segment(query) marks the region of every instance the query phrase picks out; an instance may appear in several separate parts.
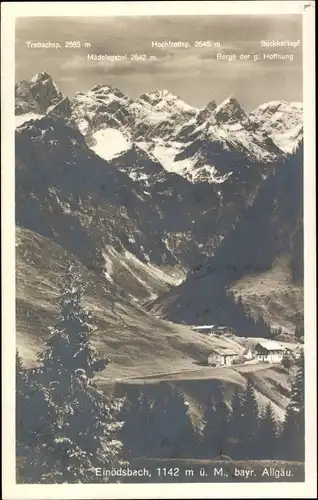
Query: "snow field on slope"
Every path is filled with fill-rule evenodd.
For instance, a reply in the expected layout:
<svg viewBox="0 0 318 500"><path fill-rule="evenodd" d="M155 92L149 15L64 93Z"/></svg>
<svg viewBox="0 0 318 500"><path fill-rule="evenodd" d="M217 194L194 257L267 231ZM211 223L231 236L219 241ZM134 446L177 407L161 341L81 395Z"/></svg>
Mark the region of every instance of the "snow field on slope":
<svg viewBox="0 0 318 500"><path fill-rule="evenodd" d="M120 131L112 128L107 128L98 131L93 135L93 139L97 142L91 148L94 152L102 158L106 160L111 160L115 156L120 153L130 148L131 145Z"/></svg>
<svg viewBox="0 0 318 500"><path fill-rule="evenodd" d="M18 127L28 121L37 119L41 119L44 115L38 114L32 112L24 114L15 116L15 126Z"/></svg>
<svg viewBox="0 0 318 500"><path fill-rule="evenodd" d="M142 141L144 142L137 142L136 144L147 153L151 153L161 164L164 168L166 170L170 172L179 174L184 176L184 170L191 169L193 165L192 164L191 160L185 160L175 161L174 158L178 153L180 149L180 143L175 143L172 145L166 146L162 143L158 141L155 143L149 143Z"/></svg>
<svg viewBox="0 0 318 500"><path fill-rule="evenodd" d="M296 148L302 137L302 123L297 125L289 130L285 132L279 133L272 133L272 139L276 144L283 152L291 154L295 152Z"/></svg>

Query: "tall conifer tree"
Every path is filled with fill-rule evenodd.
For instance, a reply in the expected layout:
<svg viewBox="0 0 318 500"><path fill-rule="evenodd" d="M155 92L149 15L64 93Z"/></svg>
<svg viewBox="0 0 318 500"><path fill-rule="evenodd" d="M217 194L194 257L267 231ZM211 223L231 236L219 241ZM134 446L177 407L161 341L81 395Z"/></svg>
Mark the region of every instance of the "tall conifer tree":
<svg viewBox="0 0 318 500"><path fill-rule="evenodd" d="M44 351L38 354L39 365L34 374L34 382L39 396L47 402L42 407L45 412L45 424L34 449L29 452L28 459L30 474L37 481L50 483L59 482L96 482L95 468L115 464L122 445L116 436L122 424L116 419L123 402L119 399L110 399L97 387L94 378L95 372L102 370L107 366L108 360L100 358L91 343L90 335L93 329L92 322L92 314L83 308L82 303L85 287L75 269L71 265L64 278L58 302L59 314L57 325L52 327Z"/></svg>
<svg viewBox="0 0 318 500"><path fill-rule="evenodd" d="M258 431L259 421L259 411L255 393L253 386L249 380L248 382L242 400L242 417L240 429L241 444L242 456L243 459L252 458L256 455L256 435Z"/></svg>
<svg viewBox="0 0 318 500"><path fill-rule="evenodd" d="M302 352L296 362L296 373L294 381L291 388L291 398L286 410L285 420L284 422L280 445L280 453L283 459L303 461L305 452L305 408L304 385L304 356Z"/></svg>
<svg viewBox="0 0 318 500"><path fill-rule="evenodd" d="M273 459L277 458L277 447L278 443L277 434L277 424L271 403L268 404L264 413L260 419L259 427L258 431L256 435L257 439L257 449L258 453L257 458L264 460Z"/></svg>

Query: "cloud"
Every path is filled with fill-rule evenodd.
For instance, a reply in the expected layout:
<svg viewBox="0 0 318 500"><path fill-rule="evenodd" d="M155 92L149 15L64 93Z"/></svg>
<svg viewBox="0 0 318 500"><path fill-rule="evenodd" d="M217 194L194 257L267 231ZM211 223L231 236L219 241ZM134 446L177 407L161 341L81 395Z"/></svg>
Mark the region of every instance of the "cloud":
<svg viewBox="0 0 318 500"><path fill-rule="evenodd" d="M96 83L109 82L130 95L137 95L154 88L167 88L189 102L199 106L213 98L219 102L229 94L238 95L248 106L255 106L263 101L279 98L283 94L297 101L300 97L302 85L301 70L301 49L294 49L294 62L261 59L257 62L238 59L241 53L261 53L261 39L301 39L301 16L221 16L90 17L18 18L16 34L16 79L30 79L36 72L46 69L69 95L81 90L85 91ZM57 41L63 44L68 40L79 40L83 46L79 49L43 50L26 49L25 40L48 41ZM147 54L147 61L87 61L87 53L116 54ZM193 46L188 49L167 48L161 49L151 47L152 41L189 41ZM215 58L218 52L236 54L237 60L232 62L220 61ZM194 48L195 40L218 42L221 46ZM267 53L277 52L286 53L287 49L266 49ZM84 42L89 42L92 47L84 47ZM156 56L157 60L150 60L148 56Z"/></svg>

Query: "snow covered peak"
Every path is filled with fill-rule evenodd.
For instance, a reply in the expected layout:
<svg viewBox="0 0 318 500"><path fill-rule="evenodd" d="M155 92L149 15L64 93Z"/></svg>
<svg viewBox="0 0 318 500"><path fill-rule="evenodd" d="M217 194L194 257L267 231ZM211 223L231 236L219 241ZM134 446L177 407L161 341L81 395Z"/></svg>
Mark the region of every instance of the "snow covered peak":
<svg viewBox="0 0 318 500"><path fill-rule="evenodd" d="M152 103L154 105L158 102L164 99L168 101L174 100L178 98L178 97L172 94L172 93L165 89L159 90L160 89L146 93L142 94L139 98L141 100Z"/></svg>
<svg viewBox="0 0 318 500"><path fill-rule="evenodd" d="M253 110L250 115L259 114L271 113L272 114L278 111L289 112L293 110L303 111L303 103L298 101L294 101L290 102L282 100L277 100L273 101L266 102L262 104Z"/></svg>
<svg viewBox="0 0 318 500"><path fill-rule="evenodd" d="M222 151L239 152L256 161L270 162L283 152L288 153L293 152L302 138L302 102L273 101L264 103L247 116L238 101L230 96L218 105L212 100L200 110L189 105L166 89L157 89L144 94L134 100L112 85L101 83L94 86L87 92L77 92L70 101L59 91L51 76L46 70L35 75L31 81L24 81L16 83L16 115L26 115L27 120L47 114L51 116L65 119L85 136L88 145L104 158L111 158L130 148L133 142L146 142L159 144L161 155L163 141L177 144L177 149L200 141L204 144L220 144ZM199 166L205 167L206 163Z"/></svg>
<svg viewBox="0 0 318 500"><path fill-rule="evenodd" d="M111 90L112 86L110 85L102 84L98 84L94 86L89 90L92 92L94 92L102 90L108 91Z"/></svg>
<svg viewBox="0 0 318 500"><path fill-rule="evenodd" d="M177 96L174 96L171 92L166 89L162 89L160 90L158 89L154 91L149 93L148 95L158 96L158 98L163 99L161 98L169 99L173 99Z"/></svg>
<svg viewBox="0 0 318 500"><path fill-rule="evenodd" d="M101 84L95 86L85 94L81 92L76 93L71 101L72 119L74 123L84 135L93 134L99 130L105 128L119 129L124 128L133 120L133 114L129 108L133 103L132 99L127 96L117 89L108 85Z"/></svg>
<svg viewBox="0 0 318 500"><path fill-rule="evenodd" d="M286 153L292 153L297 147L303 136L303 106L301 102L273 101L262 104L249 114L249 118L255 129L271 137L275 144Z"/></svg>
<svg viewBox="0 0 318 500"><path fill-rule="evenodd" d="M173 94L164 88L163 90L155 90L151 92L144 94L137 99L138 102L143 102L151 106L157 110L160 110L170 112L182 112L195 114L197 109L191 106L186 103L179 97Z"/></svg>
<svg viewBox="0 0 318 500"><path fill-rule="evenodd" d="M100 129L118 129L129 142L132 138L140 141L152 137L165 138L172 135L176 128L184 123L197 113L196 109L186 104L178 97L166 90L156 90L133 100L116 88L105 84L94 85L87 93L80 92L75 94L71 102L72 114L72 121L86 137L91 137ZM98 142L105 141L98 136Z"/></svg>
<svg viewBox="0 0 318 500"><path fill-rule="evenodd" d="M115 97L116 98L122 98L127 100L131 100L130 98L123 93L117 88L110 85L102 84L98 84L91 88L88 92L89 95L93 94L100 97L101 98L103 98L103 96L111 95Z"/></svg>
<svg viewBox="0 0 318 500"><path fill-rule="evenodd" d="M217 106L214 112L214 116L218 122L226 122L228 123L241 122L247 119L247 116L241 106L235 98L231 97L225 99L222 103Z"/></svg>

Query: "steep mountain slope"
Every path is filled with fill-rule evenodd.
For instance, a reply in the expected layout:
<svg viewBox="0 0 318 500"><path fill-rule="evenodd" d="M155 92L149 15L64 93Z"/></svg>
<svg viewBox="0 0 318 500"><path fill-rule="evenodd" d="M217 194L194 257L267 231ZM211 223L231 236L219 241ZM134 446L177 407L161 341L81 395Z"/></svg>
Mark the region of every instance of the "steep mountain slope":
<svg viewBox="0 0 318 500"><path fill-rule="evenodd" d="M18 82L15 87L15 114L18 115L31 112L38 114L44 114L50 106L53 106L63 99L64 95L60 92L52 78L48 73L44 71L35 75L30 82L26 81Z"/></svg>
<svg viewBox="0 0 318 500"><path fill-rule="evenodd" d="M150 198L151 202L159 209L161 221L157 229L168 246L179 261L186 269L190 269L202 262L202 257L212 255L222 240L239 220L252 203L265 176L263 165L259 163L247 165L241 153L228 151L225 155L223 149L218 160L219 175L224 177L215 178L215 182L204 182L205 178L194 183L173 172L167 172L153 154L148 152L133 144L131 148L114 158L110 163L123 172L126 172ZM194 144L205 158L213 158L216 148L214 143ZM277 169L279 164L270 166ZM269 168L265 174L269 175Z"/></svg>
<svg viewBox="0 0 318 500"><path fill-rule="evenodd" d="M275 326L282 326L288 332L302 320L302 278L301 147L292 155L282 153L271 136L265 112L247 116L237 101L231 98L218 105L212 101L203 109L195 109L167 91L156 90L133 100L114 87L99 84L86 93L78 93L70 100L59 92L50 75L41 72L29 82L19 82L16 87L16 191L17 345L29 367L34 364L36 354L48 334L48 326L55 322L57 311L54 301L58 293L58 283L69 261L75 262L88 286L85 302L93 311L97 329L93 334L94 342L103 354L110 355L112 362L97 381L105 390L117 380L122 385L162 385L164 392L170 383L181 389L189 401L195 425L199 426L205 399L217 381L224 381L228 399L237 385L241 389L252 379L260 405L271 401L277 417L282 420L288 397L288 372L270 367L254 366L213 369L201 366L214 347L228 347L242 353L244 339L223 337L211 339L195 332L184 323L218 323L233 325L241 336L269 336L269 327L258 316ZM285 121L277 120L277 128L283 135Z"/></svg>
<svg viewBox="0 0 318 500"><path fill-rule="evenodd" d="M155 206L148 202L147 195L125 174L114 168L88 148L82 135L62 121L47 116L39 120L29 121L16 130L16 221L18 225L48 237L76 255L86 265L95 267L101 272L105 272L105 257L107 262L121 253L125 261L125 256L133 255L140 261L146 263L150 260L153 265L169 269L177 266L176 260L159 237L155 228L160 226L160 216ZM143 281L130 275L129 279L123 274L119 273L117 285L122 288L123 293L130 293L133 289L135 297L148 297L152 295Z"/></svg>
<svg viewBox="0 0 318 500"><path fill-rule="evenodd" d="M248 118L246 114L236 99L232 97L226 99L215 108L213 115L215 119L218 123L235 123L248 124Z"/></svg>
<svg viewBox="0 0 318 500"><path fill-rule="evenodd" d="M82 92L77 92L71 101L72 117L73 124L85 135L92 135L102 128L112 128L119 129L125 132L128 126L134 122L134 113L130 111L130 107L133 103L132 99L125 95L119 89L106 85L97 85L85 94Z"/></svg>
<svg viewBox="0 0 318 500"><path fill-rule="evenodd" d="M17 223L58 241L79 255L82 261L104 266L101 252L107 252L112 248L114 252L133 255L142 262L178 270L196 263L202 253L208 252L218 241L213 229L202 233L197 243L196 238L209 222L203 218L208 209L218 211L219 201L213 187L205 184L194 186L183 178L166 172L161 165L135 146L125 154L116 158L111 165L87 147L84 136L61 120L45 117L39 120L28 121L16 130L16 157L17 163L16 186L16 205ZM202 228L192 229L193 221L201 217L204 219ZM183 246L183 259L178 256L177 247ZM194 251L189 252L189 239Z"/></svg>
<svg viewBox="0 0 318 500"><path fill-rule="evenodd" d="M157 90L140 96L134 103L134 107L137 107L141 104L142 111L139 110L139 115L133 135L135 140L146 140L158 138L165 139L169 138L174 134L175 130L194 116L195 116L198 110L188 105L178 97L165 90Z"/></svg>
<svg viewBox="0 0 318 500"><path fill-rule="evenodd" d="M303 137L303 105L299 102L273 101L262 104L249 114L249 119L253 125L253 128L268 135L280 149L287 153L293 153L297 148Z"/></svg>
<svg viewBox="0 0 318 500"><path fill-rule="evenodd" d="M167 286L179 282L187 272L200 267L206 257L213 256L221 241L225 238L215 258L217 263L236 231L236 226L244 216L246 221L255 212L255 220L260 221L257 211L262 199L258 192L266 178L272 177L273 193L279 188L277 179L287 171L292 172L291 164L299 161L299 153L285 156L269 136L276 132L289 133L299 126L301 107L298 103L266 103L248 116L234 98L228 98L217 106L212 100L203 110L196 110L169 92L157 90L143 95L134 101L117 89L106 85L97 85L85 94L79 93L70 101L59 92L50 75L42 71L29 82L21 82L16 85L17 113L21 124L17 131L17 224L52 238L77 255L84 262L96 266L121 287L122 292L137 300L151 300ZM267 213L271 212L270 204L278 200L267 197ZM301 228L294 234L301 247ZM229 286L230 281L221 281L223 286ZM234 290L244 290L239 283ZM279 251L272 260L283 255ZM154 281L150 276L155 272L157 277ZM156 292L157 278L161 284ZM126 271L131 279L125 280Z"/></svg>
<svg viewBox="0 0 318 500"><path fill-rule="evenodd" d="M268 139L267 134L257 130L236 99L232 98L228 98L214 108L210 106L205 109L205 115L202 121L202 112L197 114L191 121L193 128L191 131L187 129L189 123L177 131L176 140L180 139L185 142L199 138L209 139L219 141L223 146L225 150L234 149L245 153L246 157L253 160L261 160L269 162L283 154L272 141Z"/></svg>
<svg viewBox="0 0 318 500"><path fill-rule="evenodd" d="M233 98L229 98L216 107L211 103L203 110L198 113L183 126L177 128L175 134L166 146L166 168L179 174L194 182L206 182L223 185L236 170L250 168L254 170L261 170L264 176L276 165L284 160L284 154L274 143L267 133L256 129L237 101ZM164 158L165 150L157 144L151 150L160 159L160 153Z"/></svg>
<svg viewBox="0 0 318 500"><path fill-rule="evenodd" d="M195 115L196 110L166 90L152 92L144 94L134 101L115 87L104 85L97 85L85 94L80 92L75 95L71 102L73 122L84 135L93 135L105 128L119 129L127 139L142 140L158 137L166 137L172 134L178 124L182 124Z"/></svg>
<svg viewBox="0 0 318 500"><path fill-rule="evenodd" d="M98 375L98 384L106 390L116 384L130 397L132 389L143 390L150 388L153 398L157 393L158 389L166 393L171 385L177 387L185 396L190 406L194 426L200 428L202 421L202 413L207 397L213 392L215 385L221 381L225 384L227 401L229 400L235 388L244 389L247 380L252 380L255 387L258 401L262 407L271 400L277 418L283 420L289 383L287 371L278 367L263 366L237 367L216 369L200 368L200 361L205 360L215 344L241 352L243 348L236 340L223 338L211 339L193 332L188 326L177 325L157 318L118 296L115 286L81 264L75 255L68 252L50 239L25 229L17 228L16 236L17 318L16 331L18 347L27 367L35 366L36 353L40 350L49 332L48 327L56 322L57 311L56 302L59 281L66 269L68 261L73 262L88 284L84 304L93 311L95 330L93 334L93 343L103 355L109 356L111 361L106 370Z"/></svg>
<svg viewBox="0 0 318 500"><path fill-rule="evenodd" d="M147 313L131 301L123 297L118 290L118 284L110 282L95 269L83 265L76 254L72 253L50 238L24 228L18 227L16 233L17 316L17 345L28 366L34 365L36 354L43 345L43 340L49 335L48 326L57 322L57 307L55 301L58 295L59 282L66 270L69 262L73 262L81 274L88 287L84 302L93 312L96 329L93 334L94 344L104 354L111 357L112 362L104 373L100 372L100 381L106 384L116 379L153 375L197 368L196 362L206 358L211 348L211 343L208 339L196 334L190 328L161 320ZM126 279L132 278L126 270Z"/></svg>
<svg viewBox="0 0 318 500"><path fill-rule="evenodd" d="M268 119L268 111L264 112L260 108L248 117L236 99L228 98L218 105L213 100L202 109L197 109L188 105L178 97L165 90L157 90L144 94L134 101L118 89L104 84L96 85L86 93L78 92L70 101L59 92L50 75L44 72L37 75L29 82L21 82L16 85L17 105L17 113L40 112L65 118L85 136L88 145L103 158L109 160L118 153L128 149L134 142L147 151L152 153L167 170L173 171L193 182L223 183L231 174L231 170L222 175L219 171L221 162L230 163L226 157L234 153L239 154L246 165L251 166L257 163L270 165L281 161L283 153L271 139L272 128L263 123ZM288 121L288 112L286 108L284 124ZM31 94L36 96L36 103L32 102ZM208 155L203 151L208 147ZM27 88L30 95L23 90ZM291 121L296 120L291 116ZM292 105L290 109L294 113Z"/></svg>
<svg viewBox="0 0 318 500"><path fill-rule="evenodd" d="M271 402L276 416L278 420L283 420L288 402L288 397L290 378L286 369L279 366L263 366L256 367L250 366L247 370L239 367L235 367L216 369L205 377L201 375L199 371L182 372L164 377L145 378L125 380L117 382L118 390L130 397L134 391L148 391L155 396L157 391L168 392L171 387L176 387L182 393L189 404L192 420L194 427L199 429L202 428L202 415L208 400L214 393L218 385L223 382L225 389L225 401L229 406L231 403L231 398L235 389L244 390L248 381L252 382L255 388L256 396L259 406L265 407L268 402Z"/></svg>
<svg viewBox="0 0 318 500"><path fill-rule="evenodd" d="M211 255L224 235L229 229L229 224L218 227L217 222L223 211L219 195L213 186L206 183L198 183L194 185L179 175L167 172L151 153L146 152L134 144L131 149L113 159L111 164L122 172L126 172L134 182L143 192L151 204L156 207L160 215L160 220L156 228L158 234L185 270L189 269L201 261L203 255ZM196 224L196 220L200 220L200 225Z"/></svg>
<svg viewBox="0 0 318 500"><path fill-rule="evenodd" d="M252 173L243 165L238 165L237 172L221 191L219 185L201 182L193 184L179 175L167 172L153 156L134 145L108 163L89 149L82 134L61 119L46 116L39 120L28 121L18 128L16 135L17 159L16 195L17 207L17 224L55 239L76 254L83 260L104 269L105 263L124 256L128 257L130 269L134 257L142 263L153 265L168 273L174 268L178 281L183 274L200 263L204 256L212 255L220 242L239 218L253 198L262 179L260 170L255 167ZM150 299L155 291L143 290L139 298ZM137 288L147 289L146 282L141 276ZM123 288L126 281L122 275L120 281Z"/></svg>
<svg viewBox="0 0 318 500"><path fill-rule="evenodd" d="M255 201L243 219L221 243L215 256L189 276L187 280L154 304L154 309L170 319L192 323L227 323L237 328L240 334L246 331L258 333L250 320L246 321L242 312L244 299L249 298L246 305L250 308L249 314L254 317L266 310L265 318L289 331L293 329L301 321L302 303L302 270L303 266L302 245L302 174L302 147L298 148L297 154L293 156L263 184ZM284 257L285 264L286 286L283 279L280 288L276 288L276 293L272 295L273 287L269 287L260 293L257 287L259 282L266 273L275 272L279 259ZM295 307L293 314L289 315L287 321L281 313L282 305L291 301L289 312ZM237 305L229 292L232 286L237 295L240 289L240 301ZM242 285L248 279L248 288ZM281 272L285 269L280 265ZM255 300L250 300L251 294Z"/></svg>
<svg viewBox="0 0 318 500"><path fill-rule="evenodd" d="M167 172L157 160L135 146L108 163L89 149L82 134L60 119L46 116L38 120L27 121L16 130L16 219L18 225L48 237L76 255L84 264L95 267L107 275L107 279L116 282L123 294L131 295L135 300L149 300L162 291L162 281L171 285L179 282L187 271L201 262L203 256L213 254L219 243L231 226L233 217L237 217L238 205L233 204L225 210L214 187L208 183L193 184L178 175ZM157 291L155 284L157 277L161 283Z"/></svg>

